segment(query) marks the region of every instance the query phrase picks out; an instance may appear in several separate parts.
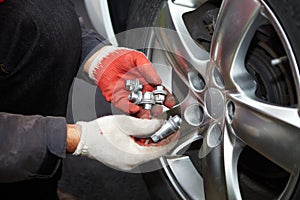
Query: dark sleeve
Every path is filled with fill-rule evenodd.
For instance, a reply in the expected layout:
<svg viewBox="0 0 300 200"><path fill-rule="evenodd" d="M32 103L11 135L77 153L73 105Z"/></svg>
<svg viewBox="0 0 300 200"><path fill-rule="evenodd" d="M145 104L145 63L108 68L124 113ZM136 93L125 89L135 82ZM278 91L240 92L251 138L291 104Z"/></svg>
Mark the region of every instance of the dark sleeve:
<svg viewBox="0 0 300 200"><path fill-rule="evenodd" d="M81 17L79 17L80 24L81 28L82 38L82 49L80 63L80 67L77 74L77 78L81 79L91 84L94 84L94 81L89 78L87 73L85 73L83 67L86 61L96 52L104 46L109 45L111 45L111 43L101 35L98 33L93 29L86 28L83 21Z"/></svg>
<svg viewBox="0 0 300 200"><path fill-rule="evenodd" d="M15 182L38 177L45 178L51 177L56 171L61 161L61 159L65 157L66 151L66 123L65 118L57 117L27 116L4 113L0 112L0 182Z"/></svg>
<svg viewBox="0 0 300 200"><path fill-rule="evenodd" d="M82 44L81 63L83 63L94 53L101 48L106 45L111 45L109 41L95 31L96 30L86 28L82 20L81 19L83 18L79 18L81 28L82 36Z"/></svg>

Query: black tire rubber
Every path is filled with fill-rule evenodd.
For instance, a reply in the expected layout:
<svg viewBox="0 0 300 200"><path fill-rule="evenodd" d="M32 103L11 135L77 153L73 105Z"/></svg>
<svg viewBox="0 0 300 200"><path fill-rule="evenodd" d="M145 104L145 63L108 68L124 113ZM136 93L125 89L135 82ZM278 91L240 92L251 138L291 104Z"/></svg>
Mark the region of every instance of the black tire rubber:
<svg viewBox="0 0 300 200"><path fill-rule="evenodd" d="M300 28L300 1L286 0L265 0L276 15L283 27L292 46L298 65L300 62L300 34L299 36ZM156 21L158 14L161 9L167 2L166 0L132 0L131 2L128 19L127 29L131 29L143 27L151 27L156 26ZM165 175L163 170L158 170L158 171L147 173L143 175L144 178L153 199L177 199L179 198ZM291 199L296 200L300 199L300 181L299 179ZM211 0L215 3L219 0ZM147 34L142 37L147 38Z"/></svg>

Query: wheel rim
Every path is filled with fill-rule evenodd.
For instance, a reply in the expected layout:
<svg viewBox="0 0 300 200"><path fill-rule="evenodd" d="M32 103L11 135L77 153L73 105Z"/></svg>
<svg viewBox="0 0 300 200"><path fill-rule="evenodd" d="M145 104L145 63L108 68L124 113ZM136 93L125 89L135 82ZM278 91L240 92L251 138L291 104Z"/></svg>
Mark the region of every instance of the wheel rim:
<svg viewBox="0 0 300 200"><path fill-rule="evenodd" d="M253 1L225 0L221 6L212 39L210 52L206 51L195 43L188 30L182 17L184 14L195 10L193 1L169 1L167 7L162 10L161 16L158 20L160 26L170 28L169 25L178 32L178 36L173 41L164 30L156 31L157 38L167 51L166 56L183 83L189 87L189 92L181 103L183 113L195 104L202 109L200 124L190 123L190 127L183 129L183 136L180 143L171 156L160 159L165 171L172 184L182 198L203 199L246 199L244 186L242 184L244 166L240 163L245 161L248 149L272 163L269 167L280 168L282 173L286 175L282 180L286 182L272 198L284 199L290 198L295 187L299 176L299 158L300 148L298 144L300 140L299 97L299 70L289 42L280 24L271 10L264 1ZM258 31L263 27L270 27L275 31L287 61L283 66L288 67L288 73L291 79L287 80L288 75L284 76L282 83L268 85L269 78L265 78L257 67L261 60L275 59L274 55L267 49L275 49L280 46L266 46L259 49L271 56L259 60L249 52L260 55L259 50L251 49ZM202 168L197 170L191 156L180 154L190 148L196 141L203 143L196 151ZM153 56L156 50L151 50L153 63L159 63L160 59ZM266 67L266 71L270 73L270 77L274 78L271 68ZM282 94L282 86L288 94ZM289 98L281 100L283 96L289 96ZM183 57L188 63L182 62ZM166 12L170 17L166 18Z"/></svg>

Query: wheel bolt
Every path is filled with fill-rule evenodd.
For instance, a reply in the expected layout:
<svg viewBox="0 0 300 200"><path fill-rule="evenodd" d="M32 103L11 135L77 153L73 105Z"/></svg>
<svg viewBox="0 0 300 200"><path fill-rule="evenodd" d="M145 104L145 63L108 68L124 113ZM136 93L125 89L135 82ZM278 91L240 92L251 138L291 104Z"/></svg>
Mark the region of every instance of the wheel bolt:
<svg viewBox="0 0 300 200"><path fill-rule="evenodd" d="M143 96L142 92L140 91L136 91L138 92L131 92L128 97L129 100L133 103L137 105L139 105L141 103Z"/></svg>
<svg viewBox="0 0 300 200"><path fill-rule="evenodd" d="M164 100L165 102L165 97L167 94L166 90L165 92L165 87L161 85L155 87L154 91L152 92L148 92L142 93L143 86L142 85L137 78L136 79L130 80L126 80L125 85L126 90L130 91L131 92L128 96L128 100L133 103L137 105L143 105L143 108L147 110L150 110L154 104L163 104Z"/></svg>
<svg viewBox="0 0 300 200"><path fill-rule="evenodd" d="M158 142L160 140L165 138L171 134L177 131L180 127L182 123L182 122L181 118L177 115L173 116L175 117L170 116L168 120L165 121L161 128L152 135L151 138L153 142Z"/></svg>
<svg viewBox="0 0 300 200"><path fill-rule="evenodd" d="M155 103L154 96L152 92L145 92L143 96L142 101L141 100L140 104L143 104L143 108L146 110L151 110L153 104L154 105Z"/></svg>
<svg viewBox="0 0 300 200"><path fill-rule="evenodd" d="M164 90L164 86L159 85L161 86L156 86L154 92L153 90L154 100L155 98L155 103L159 104L163 104L163 103L165 99L166 94L167 96L167 92Z"/></svg>
<svg viewBox="0 0 300 200"><path fill-rule="evenodd" d="M141 91L143 87L142 84L141 85L139 81L136 77L136 79L130 80L126 80L125 87L128 91L134 92Z"/></svg>

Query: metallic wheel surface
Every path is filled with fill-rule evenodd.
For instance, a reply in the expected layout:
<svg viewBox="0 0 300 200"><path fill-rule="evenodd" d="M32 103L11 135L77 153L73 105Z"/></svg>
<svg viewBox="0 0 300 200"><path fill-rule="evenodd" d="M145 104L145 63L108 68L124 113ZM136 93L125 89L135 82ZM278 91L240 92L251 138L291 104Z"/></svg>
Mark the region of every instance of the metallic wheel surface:
<svg viewBox="0 0 300 200"><path fill-rule="evenodd" d="M206 1L178 0L170 1L159 11L157 22L160 28L152 33L151 45L163 46L164 51L158 48L148 49L147 53L153 63L162 63L171 67L174 73L171 78L177 77L182 85L179 89L173 86L172 90L178 99L184 121L187 125L181 129L181 138L177 147L169 156L160 159L166 175L180 197L186 199L289 199L295 189L299 178L300 158L300 125L299 110L300 84L299 69L289 40L279 20L266 2L262 0L224 0L221 5L208 6ZM209 11L217 11L216 19L212 17L211 24L203 24L208 32L208 39L204 42L203 37L197 38L190 25L194 21L199 19L189 17L200 11L205 5ZM170 37L169 28L177 32L175 39Z"/></svg>

